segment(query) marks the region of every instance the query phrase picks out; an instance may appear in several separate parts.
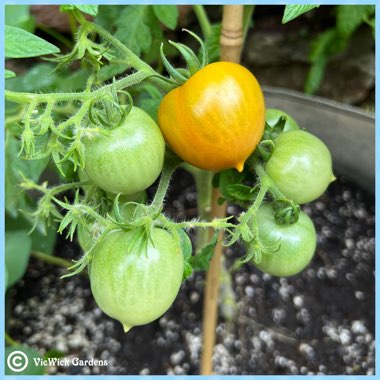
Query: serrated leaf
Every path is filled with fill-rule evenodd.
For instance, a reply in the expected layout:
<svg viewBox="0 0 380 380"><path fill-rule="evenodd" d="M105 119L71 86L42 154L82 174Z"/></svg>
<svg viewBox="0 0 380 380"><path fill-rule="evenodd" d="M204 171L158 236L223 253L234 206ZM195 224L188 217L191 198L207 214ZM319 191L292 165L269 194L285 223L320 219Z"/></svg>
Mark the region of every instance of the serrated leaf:
<svg viewBox="0 0 380 380"><path fill-rule="evenodd" d="M87 5L81 4L83 5L75 4L76 5L74 6L82 12L88 14L92 16L96 16L98 13L98 5Z"/></svg>
<svg viewBox="0 0 380 380"><path fill-rule="evenodd" d="M189 261L194 271L207 271L209 268L211 259L212 259L214 252L215 247L217 243L218 233L216 230L211 240L208 244L204 246L196 256L192 256Z"/></svg>
<svg viewBox="0 0 380 380"><path fill-rule="evenodd" d="M17 75L13 72L9 70L5 69L5 79L12 78L16 76Z"/></svg>
<svg viewBox="0 0 380 380"><path fill-rule="evenodd" d="M337 7L337 15L336 26L338 31L340 35L347 38L351 36L359 26L375 13L375 5L341 5Z"/></svg>
<svg viewBox="0 0 380 380"><path fill-rule="evenodd" d="M5 25L5 58L23 58L40 56L60 52L58 48L52 44L22 29L16 27Z"/></svg>
<svg viewBox="0 0 380 380"><path fill-rule="evenodd" d="M151 30L147 21L149 9L149 6L145 5L129 5L124 8L115 23L117 27L117 30L115 36L137 55L141 55L142 52L148 52L151 46L152 38Z"/></svg>
<svg viewBox="0 0 380 380"><path fill-rule="evenodd" d="M155 15L160 22L170 29L173 30L176 28L178 20L178 15L179 15L177 6L175 5L153 5L153 10Z"/></svg>
<svg viewBox="0 0 380 380"><path fill-rule="evenodd" d="M282 24L284 24L315 8L319 8L319 5L286 5L283 16L282 20Z"/></svg>

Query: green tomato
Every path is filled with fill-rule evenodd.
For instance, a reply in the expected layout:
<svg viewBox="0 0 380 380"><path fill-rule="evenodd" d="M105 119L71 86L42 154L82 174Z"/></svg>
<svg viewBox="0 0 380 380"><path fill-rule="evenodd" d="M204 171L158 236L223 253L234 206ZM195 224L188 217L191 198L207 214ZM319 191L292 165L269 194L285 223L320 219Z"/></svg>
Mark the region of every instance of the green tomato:
<svg viewBox="0 0 380 380"><path fill-rule="evenodd" d="M113 193L133 194L147 188L157 179L163 168L165 145L164 139L159 128L152 118L146 112L134 106L123 123L115 129L109 131L109 136L99 135L95 137L85 137L83 141L85 149L84 154L84 168L89 178L99 187L106 191Z"/></svg>
<svg viewBox="0 0 380 380"><path fill-rule="evenodd" d="M131 327L148 323L162 316L172 304L178 293L182 281L184 265L184 259L179 245L168 231L155 227L151 232L151 240L141 234L141 229L128 231L116 230L111 232L95 248L93 258L90 265L90 278L92 293L98 305L107 315L120 321L126 333Z"/></svg>
<svg viewBox="0 0 380 380"><path fill-rule="evenodd" d="M274 140L275 147L273 152L265 167L267 173L286 197L299 204L303 204L317 199L326 189L331 181L335 179L332 170L332 161L330 153L325 144L319 139L306 131L298 130L283 133Z"/></svg>
<svg viewBox="0 0 380 380"><path fill-rule="evenodd" d="M287 113L279 109L272 108L268 108L265 113L266 123L267 123L272 127L276 125L279 120L282 116L286 118L286 122L285 123L283 132L294 130L299 130L300 128L297 122Z"/></svg>
<svg viewBox="0 0 380 380"><path fill-rule="evenodd" d="M264 204L259 207L256 216L258 231L258 237L261 243L265 245L272 245L278 241L280 248L272 253L262 253L260 262L253 262L257 268L266 273L276 276L289 276L297 274L305 268L311 260L314 254L316 246L316 232L312 220L301 210L298 222L290 225L280 225L275 222L272 208L270 204Z"/></svg>

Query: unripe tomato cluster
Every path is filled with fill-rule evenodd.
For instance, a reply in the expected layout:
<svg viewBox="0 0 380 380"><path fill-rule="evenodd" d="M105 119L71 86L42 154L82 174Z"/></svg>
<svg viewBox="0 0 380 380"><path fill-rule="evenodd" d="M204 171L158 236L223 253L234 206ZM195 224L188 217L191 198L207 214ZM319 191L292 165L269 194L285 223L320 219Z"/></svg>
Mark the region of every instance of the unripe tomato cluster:
<svg viewBox="0 0 380 380"><path fill-rule="evenodd" d="M266 118L269 126L274 126L281 115L287 118L283 130L273 141L274 149L271 156L264 164L265 171L285 197L299 204L314 200L322 194L332 179L331 158L328 149L319 139L307 132L300 130L296 122L289 115L277 110L265 110L264 98L260 87L254 76L245 68L237 64L225 62L218 62L206 66L197 72L181 86L169 92L163 99L158 111L158 125L141 109L134 107L121 125L104 135L85 139L85 170L88 176L97 186L110 193L133 194L144 190L156 180L163 168L165 143L184 161L196 167L217 172L232 168L241 172L247 159L254 151L263 136ZM133 326L144 324L160 317L172 304L179 290L183 275L184 261L180 246L169 231L155 227L148 232L143 228L124 230L120 229L110 232L95 248L89 270L92 291L98 305L105 313L121 322L126 332ZM272 207L268 204L262 204L256 214L258 239L265 245L278 241L280 246L275 252L264 254L254 264L261 270L272 275L285 276L296 274L310 262L316 246L316 234L312 221L302 211L297 222L289 225L276 224ZM101 227L95 223L89 231L79 230L80 242L84 250L88 250ZM128 218L134 210L124 210L124 216Z"/></svg>

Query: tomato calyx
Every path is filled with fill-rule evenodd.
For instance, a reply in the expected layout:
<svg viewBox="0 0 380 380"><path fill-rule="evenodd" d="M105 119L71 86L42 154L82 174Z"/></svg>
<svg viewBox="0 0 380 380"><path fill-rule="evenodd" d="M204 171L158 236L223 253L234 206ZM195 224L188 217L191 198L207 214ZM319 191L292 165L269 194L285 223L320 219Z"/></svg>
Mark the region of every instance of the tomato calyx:
<svg viewBox="0 0 380 380"><path fill-rule="evenodd" d="M272 203L274 214L274 218L276 223L280 225L290 225L298 222L299 216L301 210L299 205L294 203L292 200L284 199L275 199Z"/></svg>
<svg viewBox="0 0 380 380"><path fill-rule="evenodd" d="M107 130L111 130L117 128L123 123L133 107L133 100L131 95L125 91L112 89L108 94L100 99L92 100L89 107L88 114L88 118L91 124L97 126L99 125L106 129L102 134L107 134ZM126 98L126 104L120 104L117 93L123 93Z"/></svg>
<svg viewBox="0 0 380 380"><path fill-rule="evenodd" d="M279 239L269 243L265 243L260 240L258 236L255 236L251 241L245 241L246 253L243 257L236 260L233 265L232 270L236 270L240 268L244 264L248 262L252 262L258 264L260 263L263 255L272 255L279 251L281 244L281 240Z"/></svg>
<svg viewBox="0 0 380 380"><path fill-rule="evenodd" d="M261 159L265 162L269 160L274 150L275 146L274 140L281 134L286 131L291 130L295 130L300 129L298 125L293 118L282 110L268 108L266 111L266 119L264 131L262 138L252 155L252 159L256 157Z"/></svg>
<svg viewBox="0 0 380 380"><path fill-rule="evenodd" d="M170 40L168 42L171 46L175 47L182 56L186 63L187 69L181 68L174 68L168 60L165 55L163 49L163 43L161 43L160 48L160 56L164 66L173 81L179 86L183 84L193 75L208 64L208 54L207 49L204 43L201 38L191 31L185 29L181 29L188 33L199 42L201 49L201 62L195 52L187 46L181 43L177 43Z"/></svg>

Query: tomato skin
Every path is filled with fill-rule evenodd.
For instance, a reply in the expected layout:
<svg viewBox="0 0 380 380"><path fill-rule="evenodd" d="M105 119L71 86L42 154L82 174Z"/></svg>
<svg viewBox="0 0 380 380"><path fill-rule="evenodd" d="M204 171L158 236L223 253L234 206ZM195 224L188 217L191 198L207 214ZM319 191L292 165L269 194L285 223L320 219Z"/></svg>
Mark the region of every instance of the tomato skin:
<svg viewBox="0 0 380 380"><path fill-rule="evenodd" d="M265 124L265 109L264 98L260 87L254 76L244 67L235 63L227 62L217 62L208 65L196 73L181 86L169 92L164 98L159 107L158 116L159 125L166 141L173 151L185 161L201 169L216 171L232 168L242 171L245 161L255 148L262 136Z"/></svg>
<svg viewBox="0 0 380 380"><path fill-rule="evenodd" d="M287 113L286 112L279 109L273 108L267 108L266 110L265 117L266 121L269 125L273 127L278 121L281 116L282 116L286 117L286 121L284 127L283 132L294 130L299 130L300 128L297 122Z"/></svg>
<svg viewBox="0 0 380 380"><path fill-rule="evenodd" d="M154 245L148 240L146 252L141 239L133 245L131 251L127 251L137 232L136 230L128 231L117 230L112 232L96 247L90 267L90 278L92 293L98 305L107 315L118 320L123 324L126 333L133 326L146 324L160 317L172 304L178 293L182 281L184 261L180 248L170 233L162 229L156 228L152 230L152 238Z"/></svg>
<svg viewBox="0 0 380 380"><path fill-rule="evenodd" d="M280 240L279 250L272 253L263 254L259 263L253 263L257 268L266 273L276 276L291 276L296 274L303 270L310 262L314 254L316 246L316 232L312 221L304 212L300 211L299 219L297 223L290 225L280 225L275 222L273 210L270 204L264 204L259 207L256 215L258 228L258 234L260 241L264 244L270 244Z"/></svg>
<svg viewBox="0 0 380 380"><path fill-rule="evenodd" d="M83 139L85 150L84 158L85 164L85 170L89 178L99 187L106 191L113 193L134 194L149 187L157 178L162 170L164 160L165 144L163 137L157 125L147 113L134 106L121 126L109 131L109 136L100 135L94 138L87 137Z"/></svg>
<svg viewBox="0 0 380 380"><path fill-rule="evenodd" d="M332 170L332 161L330 153L325 144L315 136L303 130L283 132L274 141L275 147L272 155L266 164L265 169L267 173L285 196L299 204L303 204L315 200L325 191L329 184L334 178Z"/></svg>

